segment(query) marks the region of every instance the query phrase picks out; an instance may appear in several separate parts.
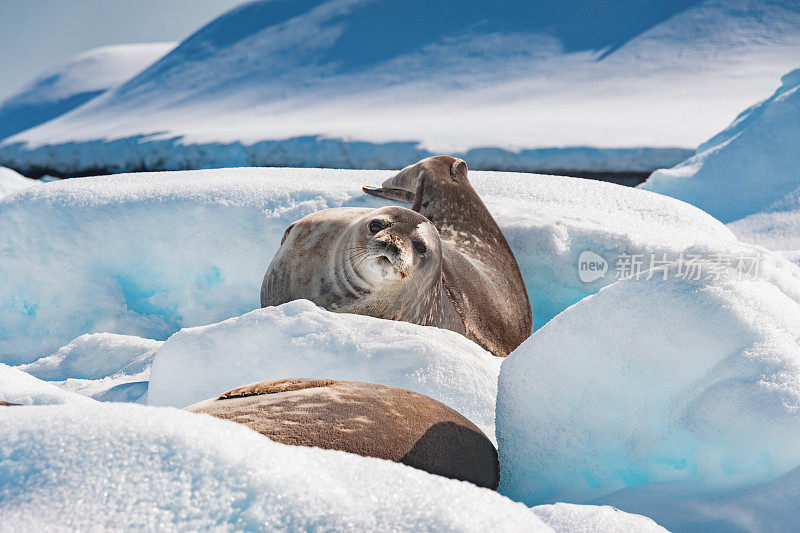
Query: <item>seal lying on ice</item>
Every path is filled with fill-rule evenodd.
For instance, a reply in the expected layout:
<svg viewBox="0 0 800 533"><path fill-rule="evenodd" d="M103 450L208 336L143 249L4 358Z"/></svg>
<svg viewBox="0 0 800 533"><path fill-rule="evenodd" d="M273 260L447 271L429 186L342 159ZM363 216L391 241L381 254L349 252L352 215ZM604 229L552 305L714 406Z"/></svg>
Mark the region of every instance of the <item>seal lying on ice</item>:
<svg viewBox="0 0 800 533"><path fill-rule="evenodd" d="M520 271L513 254L499 227L469 182L465 161L447 156L438 156L422 160L383 182L381 188L364 186L364 191L378 197L412 203L412 209L390 206L377 209L337 208L316 212L292 224L285 232L281 245L264 278L261 293L261 307L277 305L296 299L305 298L332 311L353 313L438 327L453 330L476 342L496 356L506 356L531 334L532 311Z"/></svg>
<svg viewBox="0 0 800 533"><path fill-rule="evenodd" d="M376 384L324 379L304 379L299 378L256 383L228 391L216 399L208 400L189 406L187 410L241 423L277 442L339 450L395 461L435 474L455 479L469 481L479 486L496 489L499 479L499 468L496 450L490 440L470 421L449 407L429 397L400 388Z"/></svg>

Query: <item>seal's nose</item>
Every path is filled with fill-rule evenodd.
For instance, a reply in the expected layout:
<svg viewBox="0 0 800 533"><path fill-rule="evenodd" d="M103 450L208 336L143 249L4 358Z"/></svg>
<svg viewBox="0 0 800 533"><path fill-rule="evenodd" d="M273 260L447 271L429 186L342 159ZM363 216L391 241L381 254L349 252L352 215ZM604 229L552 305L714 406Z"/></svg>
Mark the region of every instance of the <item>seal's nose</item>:
<svg viewBox="0 0 800 533"><path fill-rule="evenodd" d="M387 251L396 256L400 256L402 253L402 246L401 242L399 238L395 236L389 236L388 238L379 240L378 242L379 246L383 248Z"/></svg>
<svg viewBox="0 0 800 533"><path fill-rule="evenodd" d="M400 254L402 250L399 241L395 238L391 238L387 244L387 249L399 255Z"/></svg>

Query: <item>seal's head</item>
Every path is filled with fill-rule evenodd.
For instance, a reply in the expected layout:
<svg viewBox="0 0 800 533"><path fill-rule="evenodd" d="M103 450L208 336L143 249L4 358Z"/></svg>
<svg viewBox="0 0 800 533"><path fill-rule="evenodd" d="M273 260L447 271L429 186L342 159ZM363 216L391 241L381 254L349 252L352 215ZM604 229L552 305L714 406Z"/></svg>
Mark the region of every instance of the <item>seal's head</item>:
<svg viewBox="0 0 800 533"><path fill-rule="evenodd" d="M369 310L376 306L387 312L402 307L406 299L415 299L420 292L430 291L441 278L442 259L441 246L438 231L428 219L416 212L402 207L390 206L371 211L352 227L339 250L336 268L338 281L345 286L346 292L364 299L363 303Z"/></svg>
<svg viewBox="0 0 800 533"><path fill-rule="evenodd" d="M361 224L359 237L364 243L362 248L365 259L363 268L367 274L377 280L401 280L430 268L440 266L440 245L438 231L425 217L411 210L399 207L387 207L377 210L365 217Z"/></svg>

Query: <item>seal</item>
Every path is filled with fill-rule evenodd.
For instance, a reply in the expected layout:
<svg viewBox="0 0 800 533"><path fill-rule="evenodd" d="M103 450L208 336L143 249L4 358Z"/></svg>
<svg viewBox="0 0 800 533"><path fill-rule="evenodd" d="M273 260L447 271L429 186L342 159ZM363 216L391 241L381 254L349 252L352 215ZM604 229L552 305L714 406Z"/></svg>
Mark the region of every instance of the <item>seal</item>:
<svg viewBox="0 0 800 533"><path fill-rule="evenodd" d="M489 439L471 422L453 409L429 397L396 387L360 382L299 378L255 383L228 391L216 399L207 400L188 406L187 410L241 423L279 443L340 450L364 456L376 457L401 463L442 476L471 482L479 486L496 489L499 481L499 467L496 449Z"/></svg>
<svg viewBox="0 0 800 533"><path fill-rule="evenodd" d="M499 227L469 182L465 161L448 156L435 156L407 167L378 187L364 186L365 193L385 199L412 203L411 209L392 205L376 209L362 208L334 208L312 213L289 226L262 282L261 307L277 305L296 299L307 299L331 311L353 313L438 327L455 331L476 342L496 356L506 356L530 335L532 330L532 310L517 262Z"/></svg>

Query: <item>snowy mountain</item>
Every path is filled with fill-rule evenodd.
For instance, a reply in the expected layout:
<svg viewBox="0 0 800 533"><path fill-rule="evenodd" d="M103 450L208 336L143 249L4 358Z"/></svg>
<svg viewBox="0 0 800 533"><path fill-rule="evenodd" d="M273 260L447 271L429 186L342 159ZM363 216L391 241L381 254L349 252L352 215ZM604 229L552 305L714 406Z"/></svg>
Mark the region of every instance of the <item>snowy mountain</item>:
<svg viewBox="0 0 800 533"><path fill-rule="evenodd" d="M144 43L101 47L84 52L71 60L48 71L37 78L0 104L0 139L43 123L64 114L132 77L174 48L177 43Z"/></svg>
<svg viewBox="0 0 800 533"><path fill-rule="evenodd" d="M399 168L432 152L462 152L474 168L645 172L682 161L693 147L729 122L740 108L775 89L778 76L794 67L800 39L800 5L791 0L687 0L669 3L653 0L635 2L570 0L566 2L483 1L309 0L293 2L264 0L243 5L209 23L140 75L65 116L9 138L0 147L0 161L19 170L47 169L64 174L87 172L244 165L321 166Z"/></svg>

